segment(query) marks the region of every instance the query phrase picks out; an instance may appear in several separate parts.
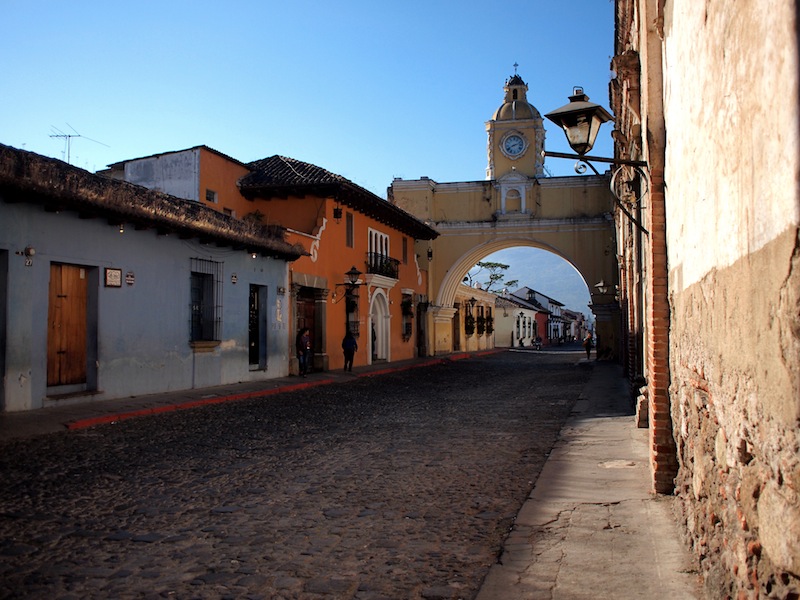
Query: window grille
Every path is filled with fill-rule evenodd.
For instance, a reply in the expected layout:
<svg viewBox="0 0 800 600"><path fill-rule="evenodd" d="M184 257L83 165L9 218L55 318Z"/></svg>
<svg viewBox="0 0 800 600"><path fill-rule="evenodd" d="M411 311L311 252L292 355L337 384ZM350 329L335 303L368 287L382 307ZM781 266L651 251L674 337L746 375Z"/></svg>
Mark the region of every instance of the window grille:
<svg viewBox="0 0 800 600"><path fill-rule="evenodd" d="M222 281L223 263L197 258L191 258L191 297L190 312L191 318L190 329L191 341L219 341L221 330L222 302Z"/></svg>
<svg viewBox="0 0 800 600"><path fill-rule="evenodd" d="M354 247L354 215L350 212L346 212L346 243L347 247L352 248Z"/></svg>

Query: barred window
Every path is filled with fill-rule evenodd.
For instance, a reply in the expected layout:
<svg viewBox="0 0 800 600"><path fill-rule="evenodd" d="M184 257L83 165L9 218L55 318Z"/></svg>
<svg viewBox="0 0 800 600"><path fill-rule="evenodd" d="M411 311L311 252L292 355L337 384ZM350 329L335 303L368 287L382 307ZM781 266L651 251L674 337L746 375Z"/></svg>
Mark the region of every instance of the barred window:
<svg viewBox="0 0 800 600"><path fill-rule="evenodd" d="M354 248L354 215L350 212L346 212L346 246L350 248Z"/></svg>
<svg viewBox="0 0 800 600"><path fill-rule="evenodd" d="M197 258L191 258L191 301L190 310L191 320L190 329L191 341L220 341L222 306L222 269L223 263Z"/></svg>

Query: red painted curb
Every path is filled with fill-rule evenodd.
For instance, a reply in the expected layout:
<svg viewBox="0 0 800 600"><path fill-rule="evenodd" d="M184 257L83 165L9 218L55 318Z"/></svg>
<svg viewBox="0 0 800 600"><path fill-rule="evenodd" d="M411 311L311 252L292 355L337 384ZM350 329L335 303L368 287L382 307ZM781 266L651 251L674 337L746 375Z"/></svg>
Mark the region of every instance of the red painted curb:
<svg viewBox="0 0 800 600"><path fill-rule="evenodd" d="M327 384L334 383L334 379L326 379L313 382L306 382L250 392L196 400L192 400L180 403L148 408L132 411L91 417L70 422L65 425L68 430L78 430L98 425L114 423L129 419L189 409L228 402L273 395L280 393L300 390Z"/></svg>
<svg viewBox="0 0 800 600"><path fill-rule="evenodd" d="M65 425L68 430L77 430L99 425L115 423L125 420L211 405L300 390L336 382L332 378L317 381L298 383L255 391L210 398L206 398L150 408L86 418L70 422ZM357 374L357 377L369 377L434 365L472 357L480 357L500 352L503 350L494 349L481 352L463 352L399 367L388 367L384 369Z"/></svg>
<svg viewBox="0 0 800 600"><path fill-rule="evenodd" d="M401 367L388 367L384 369L362 373L358 375L359 378L368 377L409 370L421 367L430 366L437 364L441 364L445 362L445 359L432 359L427 361Z"/></svg>

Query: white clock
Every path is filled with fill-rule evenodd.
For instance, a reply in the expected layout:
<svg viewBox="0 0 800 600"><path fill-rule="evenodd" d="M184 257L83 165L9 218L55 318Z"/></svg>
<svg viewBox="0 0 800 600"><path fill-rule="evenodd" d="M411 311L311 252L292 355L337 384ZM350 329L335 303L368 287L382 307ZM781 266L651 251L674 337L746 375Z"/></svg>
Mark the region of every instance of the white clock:
<svg viewBox="0 0 800 600"><path fill-rule="evenodd" d="M513 134L506 137L503 142L503 149L506 154L512 157L516 157L523 153L525 146L525 140L519 135Z"/></svg>

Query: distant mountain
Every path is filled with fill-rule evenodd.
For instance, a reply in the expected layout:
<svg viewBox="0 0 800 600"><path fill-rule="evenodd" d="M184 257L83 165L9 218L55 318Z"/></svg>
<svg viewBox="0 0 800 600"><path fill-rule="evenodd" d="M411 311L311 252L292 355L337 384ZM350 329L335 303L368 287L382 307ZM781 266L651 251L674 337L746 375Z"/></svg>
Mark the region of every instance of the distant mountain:
<svg viewBox="0 0 800 600"><path fill-rule="evenodd" d="M504 281L520 280L510 291L526 286L534 289L564 304L566 308L592 317L588 306L591 300L587 284L572 265L553 253L539 249L527 247L517 247L500 251L486 257L480 262L496 262L509 265L509 269L505 273ZM485 271L477 276L477 281L485 281L482 276L487 275Z"/></svg>

